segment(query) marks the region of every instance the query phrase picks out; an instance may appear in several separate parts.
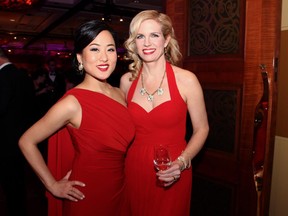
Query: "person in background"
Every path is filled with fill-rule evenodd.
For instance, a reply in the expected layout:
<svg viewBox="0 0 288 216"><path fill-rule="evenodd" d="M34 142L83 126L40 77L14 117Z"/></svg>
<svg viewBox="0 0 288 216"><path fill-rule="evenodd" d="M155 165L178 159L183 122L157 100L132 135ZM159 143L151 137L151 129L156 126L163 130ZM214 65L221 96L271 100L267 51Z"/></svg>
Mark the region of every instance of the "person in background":
<svg viewBox="0 0 288 216"><path fill-rule="evenodd" d="M191 162L204 145L209 129L203 94L200 84L196 77L192 72L176 66L181 56L170 18L166 15L153 10L148 10L138 13L130 22L129 37L125 42L128 56L133 62L129 65L129 72L124 74L121 79L120 88L125 92L127 97L128 109L134 121L136 128L135 138L127 153L125 171L126 169L128 194L133 216L143 216L158 215L173 216L177 215L186 216L190 215L190 207L192 183L192 173ZM154 147L160 144L168 148L172 162L168 169L156 172L153 162L154 158ZM193 128L193 133L187 144L185 139L187 110L190 115ZM159 179L163 184L157 184Z"/></svg>
<svg viewBox="0 0 288 216"><path fill-rule="evenodd" d="M31 73L31 77L33 81L34 85L35 96L35 100L34 107L35 105L34 118L34 123L40 119L64 94L67 90L67 86L65 78L63 74L59 70L56 66L56 62L55 58L49 58L44 66L42 65L38 67L35 71ZM44 139L38 146L46 162L47 158L47 147L48 139Z"/></svg>
<svg viewBox="0 0 288 216"><path fill-rule="evenodd" d="M33 80L35 96L35 121L39 120L49 109L53 105L50 100L50 92L52 91L52 87L51 86L47 84L47 72L42 68L38 68L38 69L34 71L31 75L32 80Z"/></svg>
<svg viewBox="0 0 288 216"><path fill-rule="evenodd" d="M33 82L24 70L20 70L13 64L9 60L7 56L0 47L0 127L1 146L0 155L0 168L1 172L0 179L0 189L4 194L4 198L6 202L6 213L2 213L2 208L0 212L4 216L12 216L27 215L25 204L26 197L25 188L25 161L18 146L18 140L23 132L32 124L33 103L34 99Z"/></svg>
<svg viewBox="0 0 288 216"><path fill-rule="evenodd" d="M74 87L83 81L84 76L82 75L84 74L74 72L69 69L64 72L65 81L66 85L66 91L67 91ZM109 83L111 84L110 81ZM114 75L114 72L113 73Z"/></svg>
<svg viewBox="0 0 288 216"><path fill-rule="evenodd" d="M55 58L49 58L46 63L44 68L47 70L46 78L45 83L46 89L48 89L50 90L45 93L49 96L48 104L49 102L49 108L53 105L63 96L66 91L66 83L65 78L63 73L58 70L57 66L56 62L57 63Z"/></svg>
<svg viewBox="0 0 288 216"><path fill-rule="evenodd" d="M116 36L113 30L104 22L93 20L83 24L75 31L74 51L75 55L74 62L77 69L85 73L84 79L80 84L66 92L64 96L37 122L22 135L19 141L19 145L24 155L50 193L48 204L48 216L58 215L71 216L92 216L99 215L103 216L122 215L127 216L125 205L125 188L124 161L127 148L134 136L135 128L126 106L125 95L119 88L113 87L106 81L114 70L117 62L116 41ZM48 155L48 166L47 166L36 145L50 136Z"/></svg>
<svg viewBox="0 0 288 216"><path fill-rule="evenodd" d="M35 90L35 95L40 95L46 92L47 91L46 88L45 83L46 75L44 70L39 69L37 70L31 74L31 78L32 78Z"/></svg>
<svg viewBox="0 0 288 216"><path fill-rule="evenodd" d="M43 67L39 67L39 68L32 73L31 72L31 77L33 81L34 87L35 96L34 109L34 119L33 123L34 123L44 116L49 109L53 104L51 101L51 97L50 95L52 88L51 86L47 84L47 72ZM44 158L46 162L47 160L47 149L48 139L46 139L37 145ZM36 180L40 180L38 178L38 176ZM41 185L42 187L42 182Z"/></svg>

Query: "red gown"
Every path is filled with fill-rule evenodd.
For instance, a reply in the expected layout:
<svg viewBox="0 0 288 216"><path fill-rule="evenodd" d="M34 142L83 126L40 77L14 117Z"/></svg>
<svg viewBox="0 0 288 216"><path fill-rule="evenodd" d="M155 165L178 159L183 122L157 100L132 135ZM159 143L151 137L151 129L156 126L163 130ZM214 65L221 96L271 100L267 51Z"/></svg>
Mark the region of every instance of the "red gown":
<svg viewBox="0 0 288 216"><path fill-rule="evenodd" d="M51 137L49 141L48 165L54 175L58 179L63 178L69 169L73 170L69 180L78 180L84 182L87 186L78 188L86 195L83 200L76 202L72 202L68 200L63 201L48 195L48 210L49 216L83 216L94 216L98 215L105 216L120 215L119 211L126 216L125 207L125 202L124 191L126 187L124 169L124 163L127 148L134 136L135 128L131 118L126 107L112 99L102 94L87 90L81 89L72 89L63 96L72 95L76 97L80 104L82 109L82 120L80 128L78 129L67 126Z"/></svg>
<svg viewBox="0 0 288 216"><path fill-rule="evenodd" d="M153 165L154 145L159 144L168 145L170 151L172 162L176 159L186 147L185 135L186 131L186 124L187 106L181 96L176 85L174 73L170 64L166 63L166 69L169 88L171 100L159 105L149 112L147 112L140 106L132 101L133 94L140 94L139 92L135 92L135 90L138 79L133 82L129 91L127 100L128 104L128 109L133 119L136 129L136 135L134 141L128 151L127 155L125 168L127 180L127 186L132 214L134 216L186 216L190 215L190 206L192 183L192 169L185 170L181 174L181 178L169 188L158 187L156 181L156 172Z"/></svg>

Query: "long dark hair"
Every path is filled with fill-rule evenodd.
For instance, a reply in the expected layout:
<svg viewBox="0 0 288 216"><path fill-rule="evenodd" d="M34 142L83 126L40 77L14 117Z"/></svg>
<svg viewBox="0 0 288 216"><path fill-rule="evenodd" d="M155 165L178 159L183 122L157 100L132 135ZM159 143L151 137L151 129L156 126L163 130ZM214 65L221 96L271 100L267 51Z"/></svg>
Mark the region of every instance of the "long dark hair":
<svg viewBox="0 0 288 216"><path fill-rule="evenodd" d="M106 23L102 21L96 20L91 20L79 26L76 30L74 34L74 41L73 62L73 67L77 70L78 70L78 66L79 64L76 55L82 53L83 49L91 43L98 35L98 34L104 30L106 30L110 32L115 42L116 48L118 43L118 39L115 31Z"/></svg>

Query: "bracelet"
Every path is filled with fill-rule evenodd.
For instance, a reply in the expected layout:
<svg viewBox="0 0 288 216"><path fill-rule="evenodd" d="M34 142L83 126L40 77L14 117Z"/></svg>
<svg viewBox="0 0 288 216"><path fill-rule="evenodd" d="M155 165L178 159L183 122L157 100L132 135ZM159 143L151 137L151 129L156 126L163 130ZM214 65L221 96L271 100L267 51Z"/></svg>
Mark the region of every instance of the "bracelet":
<svg viewBox="0 0 288 216"><path fill-rule="evenodd" d="M176 159L182 163L182 166L180 168L181 173L185 168L186 166L184 160L185 159L181 156L180 156Z"/></svg>
<svg viewBox="0 0 288 216"><path fill-rule="evenodd" d="M190 163L188 162L187 164L185 158L181 155L176 159L183 163L184 167L182 166L180 170L183 171L184 169L188 169L191 165L191 161Z"/></svg>

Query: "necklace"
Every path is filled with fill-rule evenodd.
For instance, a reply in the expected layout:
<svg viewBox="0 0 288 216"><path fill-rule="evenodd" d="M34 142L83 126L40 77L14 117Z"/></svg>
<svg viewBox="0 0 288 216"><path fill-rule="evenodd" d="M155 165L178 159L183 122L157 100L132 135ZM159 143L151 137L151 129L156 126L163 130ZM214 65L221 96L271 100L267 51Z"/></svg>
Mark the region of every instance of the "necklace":
<svg viewBox="0 0 288 216"><path fill-rule="evenodd" d="M154 96L157 92L158 97L159 96L163 95L164 91L163 88L161 88L163 81L165 76L166 70L165 70L159 86L154 92L150 94L145 88L144 85L143 77L143 73L141 73L141 84L142 86L140 90L140 94L143 95L147 94L147 100L151 102L153 101L154 97Z"/></svg>

